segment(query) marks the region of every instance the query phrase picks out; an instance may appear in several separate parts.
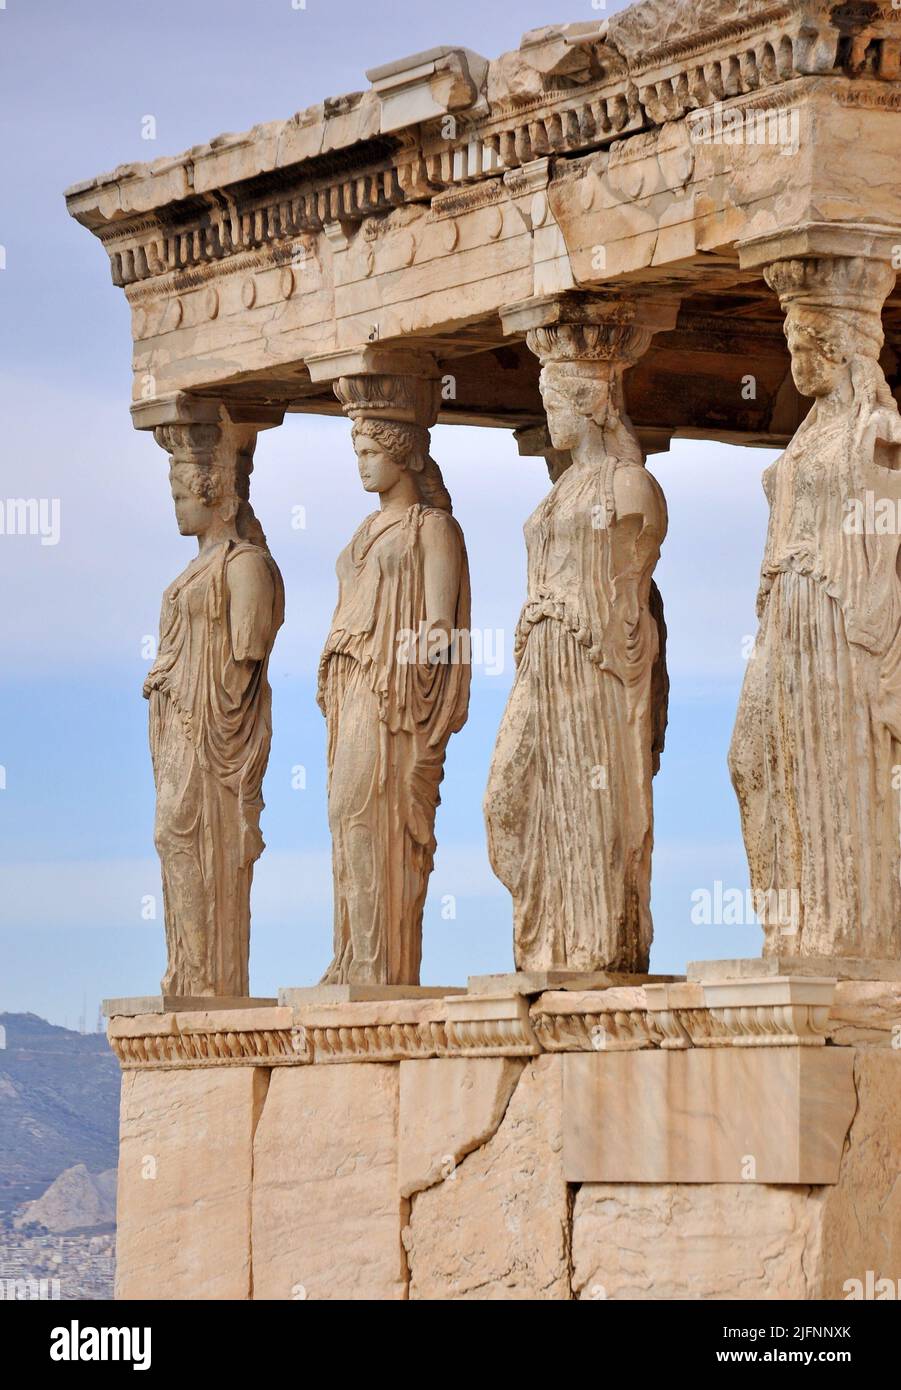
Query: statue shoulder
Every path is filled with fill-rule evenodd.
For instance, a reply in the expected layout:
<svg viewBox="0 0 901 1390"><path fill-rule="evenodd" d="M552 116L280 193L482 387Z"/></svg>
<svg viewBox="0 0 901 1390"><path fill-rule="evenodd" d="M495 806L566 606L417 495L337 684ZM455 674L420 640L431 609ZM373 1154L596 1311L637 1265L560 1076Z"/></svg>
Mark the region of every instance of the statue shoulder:
<svg viewBox="0 0 901 1390"><path fill-rule="evenodd" d="M250 543L244 543L235 547L226 559L226 576L229 590L270 595L278 587L280 576L274 561L268 551L257 545Z"/></svg>
<svg viewBox="0 0 901 1390"><path fill-rule="evenodd" d="M617 516L642 515L650 521L665 518L666 510L662 489L654 476L642 465L637 463L624 465L617 468L613 480L613 489Z"/></svg>
<svg viewBox="0 0 901 1390"><path fill-rule="evenodd" d="M434 537L436 542L451 543L462 543L462 531L460 525L450 512L440 508L423 506L421 510L421 527L425 538Z"/></svg>

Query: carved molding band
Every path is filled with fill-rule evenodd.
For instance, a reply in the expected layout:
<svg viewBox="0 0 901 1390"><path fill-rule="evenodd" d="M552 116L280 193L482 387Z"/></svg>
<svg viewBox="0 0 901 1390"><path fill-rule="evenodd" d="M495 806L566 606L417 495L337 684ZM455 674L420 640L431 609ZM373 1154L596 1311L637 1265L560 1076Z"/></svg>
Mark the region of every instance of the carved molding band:
<svg viewBox="0 0 901 1390"><path fill-rule="evenodd" d="M123 1069L142 1067L171 1068L202 1067L228 1065L252 1065L269 1066L289 1064L304 1060L295 1050L295 1035L291 1029L206 1032L164 1035L160 1034L126 1037L110 1033L110 1044Z"/></svg>
<svg viewBox="0 0 901 1390"><path fill-rule="evenodd" d="M823 997L834 989L832 1002L798 1001L727 1005L705 1001L704 989L716 999L716 989L777 994L781 980L726 986L678 985L545 993L531 1002L521 994L498 997L460 995L437 1000L313 1005L225 1014L218 1029L215 1014L111 1019L110 1041L123 1069L262 1065L267 1066L380 1062L446 1057L530 1056L545 1052L590 1052L723 1047L898 1046L901 1035L901 982L856 982L806 981L800 992Z"/></svg>
<svg viewBox="0 0 901 1390"><path fill-rule="evenodd" d="M638 1009L633 1011L620 1010L607 1012L559 1014L533 1012L532 1021L535 1035L542 1049L549 1052L570 1051L581 1052L594 1051L630 1051L664 1045L664 1034L655 1015L650 1014L645 1010Z"/></svg>
<svg viewBox="0 0 901 1390"><path fill-rule="evenodd" d="M310 1051L310 1060L318 1063L340 1063L354 1061L391 1062L444 1055L448 1052L446 1029L441 1021L419 1023L393 1023L381 1025L326 1027L305 1027L301 1024L297 1031Z"/></svg>
<svg viewBox="0 0 901 1390"><path fill-rule="evenodd" d="M705 1008L603 1013L535 1014L533 1020L536 1035L545 1051L630 1051L656 1047L666 1050L703 1047L807 1046L824 1044L829 1030L829 1008L802 1006L754 1006L743 1009L711 1009Z"/></svg>

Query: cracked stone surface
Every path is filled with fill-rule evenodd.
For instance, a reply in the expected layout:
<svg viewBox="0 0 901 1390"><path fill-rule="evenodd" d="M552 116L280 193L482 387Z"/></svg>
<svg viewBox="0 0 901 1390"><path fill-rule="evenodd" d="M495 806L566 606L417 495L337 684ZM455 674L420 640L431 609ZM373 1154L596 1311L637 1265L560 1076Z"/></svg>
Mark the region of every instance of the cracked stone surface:
<svg viewBox="0 0 901 1390"><path fill-rule="evenodd" d="M526 1059L470 1058L275 1068L224 1067L127 1071L123 1077L118 1298L382 1300L844 1299L850 1280L897 1279L901 1252L901 1051L884 1045L854 1048L855 1108L836 1185L565 1183L562 1156L562 1081L565 1053ZM631 1097L624 1091L607 1119L613 1125Z"/></svg>
<svg viewBox="0 0 901 1390"><path fill-rule="evenodd" d="M821 1203L816 1190L804 1187L781 1188L750 1184L703 1185L584 1184L575 1195L573 1237L573 1289L578 1299L799 1299L811 1296L805 1268L814 1244Z"/></svg>
<svg viewBox="0 0 901 1390"><path fill-rule="evenodd" d="M401 1193L405 1198L448 1178L464 1156L484 1144L498 1129L524 1064L515 1058L458 1058L404 1061L400 1065L400 1104L398 1173Z"/></svg>
<svg viewBox="0 0 901 1390"><path fill-rule="evenodd" d="M894 1049L856 1048L854 1074L859 1106L846 1143L839 1184L827 1190L816 1298L846 1298L845 1282L853 1278L864 1280L868 1269L878 1278L898 1279L901 1274L901 1058L901 1051Z"/></svg>
<svg viewBox="0 0 901 1390"><path fill-rule="evenodd" d="M527 1062L496 1134L453 1169L445 1180L412 1198L409 1224L404 1234L410 1272L410 1299L489 1300L569 1299L569 1196L562 1165L562 1057L549 1055Z"/></svg>
<svg viewBox="0 0 901 1390"><path fill-rule="evenodd" d="M253 1211L254 1298L275 1300L404 1299L406 1278L400 1234L403 1210L397 1176L398 1066L377 1064L275 1068L254 1145Z"/></svg>

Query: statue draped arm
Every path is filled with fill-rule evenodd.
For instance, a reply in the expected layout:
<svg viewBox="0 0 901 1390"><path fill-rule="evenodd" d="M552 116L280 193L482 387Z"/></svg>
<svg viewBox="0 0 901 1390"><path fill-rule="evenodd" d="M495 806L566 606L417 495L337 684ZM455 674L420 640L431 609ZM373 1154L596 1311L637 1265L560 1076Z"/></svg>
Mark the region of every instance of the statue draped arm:
<svg viewBox="0 0 901 1390"><path fill-rule="evenodd" d="M274 613L275 585L269 566L262 553L246 550L234 555L227 567L227 580L232 651L237 662L258 662L264 659L270 647Z"/></svg>
<svg viewBox="0 0 901 1390"><path fill-rule="evenodd" d="M460 586L462 556L455 525L448 518L437 516L426 516L422 526L423 566L428 650L433 663L442 660L451 645Z"/></svg>
<svg viewBox="0 0 901 1390"><path fill-rule="evenodd" d="M659 490L643 466L618 469L614 483L616 519L611 532L610 547L613 580L624 601L623 615L627 621L637 621L640 609L646 598L645 589L659 554L659 550L666 533L666 512Z"/></svg>
<svg viewBox="0 0 901 1390"><path fill-rule="evenodd" d="M897 410L882 408L873 412L864 435L863 458L871 460L895 498L901 495L901 417Z"/></svg>

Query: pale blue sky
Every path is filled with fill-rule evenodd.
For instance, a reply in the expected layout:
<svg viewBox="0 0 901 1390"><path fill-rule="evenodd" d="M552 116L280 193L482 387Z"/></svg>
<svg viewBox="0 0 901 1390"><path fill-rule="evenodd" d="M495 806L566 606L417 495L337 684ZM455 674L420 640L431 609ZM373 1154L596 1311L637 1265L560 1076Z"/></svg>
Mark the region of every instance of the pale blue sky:
<svg viewBox="0 0 901 1390"><path fill-rule="evenodd" d="M0 1011L28 1009L74 1025L85 1001L92 1022L101 996L156 992L163 964L162 923L141 921L142 898L160 892L152 839L153 794L147 744L141 639L156 630L160 593L194 553L173 525L163 451L131 427L129 313L99 243L65 214L63 188L126 161L152 159L366 85L364 69L438 43L461 43L490 57L515 46L526 29L561 19L603 18L591 4L439 5L312 0L296 11L289 0L158 0L151 6L105 0L9 0L0 13L0 208L3 441L0 495L60 498L60 544L42 547L36 537L0 537L0 583L4 597L0 675L0 755L7 786L0 794ZM755 628L753 605L766 519L759 476L772 454L683 441L650 462L668 497L671 530L657 574L667 607L672 687L670 731L656 793L653 968L678 971L689 958L757 954L759 929L691 925L691 892L717 881L743 889L748 878L725 760L743 668L742 642ZM333 560L366 510L344 421L295 417L259 440L253 498L288 587L287 618L272 661L275 728L263 826L268 845L255 882L252 988L262 994L316 979L331 955L330 877L324 782L324 723L312 700L315 663L334 603ZM507 634L503 674L476 673L469 725L451 742L438 820L439 853L425 918L424 983L461 983L467 974L511 968L511 909L485 858L481 800L490 753L511 677L510 640L525 586L521 525L548 486L541 461L521 459L506 432L440 427L432 439L468 540L474 590L474 625ZM457 896L457 920L443 920L439 902L445 893ZM307 790L291 790L291 769L307 766ZM157 141L141 139L142 117L156 116ZM307 530L291 528L292 507L306 506Z"/></svg>

